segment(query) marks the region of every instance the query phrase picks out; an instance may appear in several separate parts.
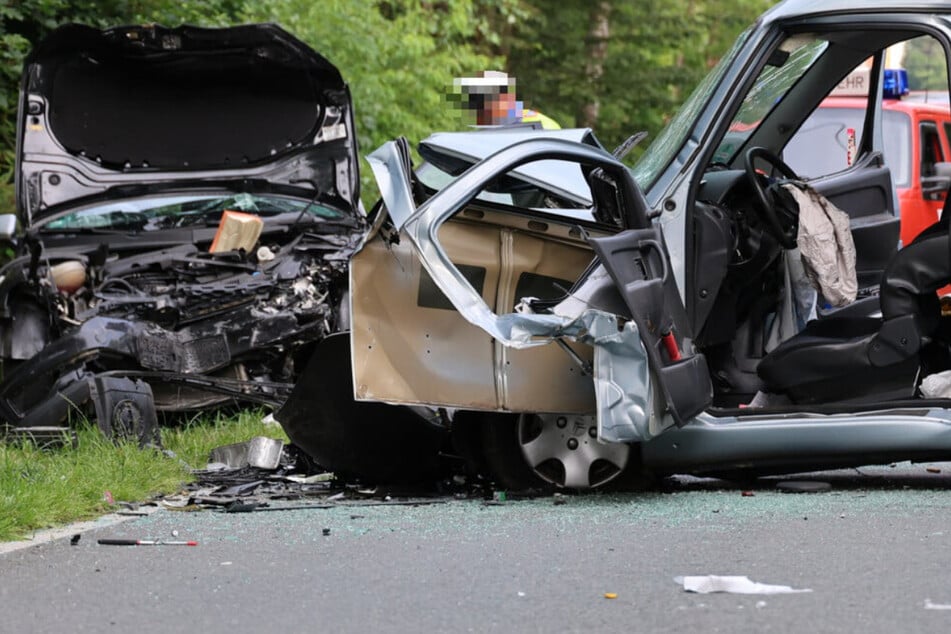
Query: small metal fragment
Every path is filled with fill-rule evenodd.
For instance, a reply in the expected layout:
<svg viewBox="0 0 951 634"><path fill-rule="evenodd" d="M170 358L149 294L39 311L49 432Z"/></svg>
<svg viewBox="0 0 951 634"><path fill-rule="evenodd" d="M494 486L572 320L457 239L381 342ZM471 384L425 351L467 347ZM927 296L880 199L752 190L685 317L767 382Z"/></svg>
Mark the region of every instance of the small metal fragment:
<svg viewBox="0 0 951 634"><path fill-rule="evenodd" d="M253 438L246 442L232 444L215 448L210 452L209 463L221 463L233 468L242 468L248 466L266 470L273 470L278 468L284 445L283 441L259 436Z"/></svg>
<svg viewBox="0 0 951 634"><path fill-rule="evenodd" d="M816 492L831 490L831 484L827 482L815 481L784 481L777 484L776 488L785 492Z"/></svg>

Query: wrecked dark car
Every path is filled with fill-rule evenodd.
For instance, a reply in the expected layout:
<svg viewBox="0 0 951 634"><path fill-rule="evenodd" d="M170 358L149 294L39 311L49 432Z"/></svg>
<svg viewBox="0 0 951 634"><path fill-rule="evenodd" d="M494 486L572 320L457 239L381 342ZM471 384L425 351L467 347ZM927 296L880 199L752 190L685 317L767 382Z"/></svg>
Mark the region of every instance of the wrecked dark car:
<svg viewBox="0 0 951 634"><path fill-rule="evenodd" d="M10 431L39 433L63 425L73 414L94 417L106 433L131 433L144 440L153 435L158 413L187 411L234 402L280 404L286 397L315 341L343 327L348 259L366 231L359 199L358 162L350 92L334 65L276 25L260 24L221 29L145 26L98 29L73 24L56 30L28 56L23 75L17 143L17 233L10 215L4 218L3 237L12 240L16 255L0 269L0 418Z"/></svg>
<svg viewBox="0 0 951 634"><path fill-rule="evenodd" d="M392 141L369 156L385 202L370 237L351 261L351 337L345 343L352 355L352 390L359 405L387 403L442 408L442 420L460 454L483 465L503 485L519 488L541 483L581 489L675 473L741 477L913 460L951 460L951 317L941 307L937 291L951 282L948 201L939 221L901 247L893 174L906 166L886 161L882 128L883 85L896 79L885 70L886 50L914 38L933 38L946 53L951 50L951 8L943 0L787 1L776 5L740 37L631 170L583 134L541 132L529 140L507 130L428 139L419 150L431 166L414 175L405 142ZM799 175L781 160L784 149L817 106L858 66L869 70L863 125L846 144L846 130L829 129L842 151L837 160L818 161ZM336 446L374 446L382 460L387 454L351 417L306 406L313 395L300 388L277 415L293 440L333 469L367 469L355 452L336 452ZM816 260L807 260L807 236L817 208L836 229ZM392 422L386 437L393 463L419 449ZM439 185L424 173L434 167L446 174ZM838 271L832 286L821 281L830 270Z"/></svg>

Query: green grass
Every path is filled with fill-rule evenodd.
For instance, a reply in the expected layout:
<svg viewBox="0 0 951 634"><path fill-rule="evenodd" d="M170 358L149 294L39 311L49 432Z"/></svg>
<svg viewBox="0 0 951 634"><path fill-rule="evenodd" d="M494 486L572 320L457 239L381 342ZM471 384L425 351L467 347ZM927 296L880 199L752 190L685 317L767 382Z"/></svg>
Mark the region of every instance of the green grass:
<svg viewBox="0 0 951 634"><path fill-rule="evenodd" d="M35 530L95 517L112 509L103 497L107 490L116 501L143 501L157 494L176 492L191 477L182 462L153 449L141 449L134 443L114 443L102 436L93 425L85 424L78 427L79 447L42 450L27 442L10 444L0 443L0 542L23 538ZM171 450L183 461L196 468L204 468L210 449L221 445L245 441L254 436L265 436L287 440L280 427L263 425L260 421L263 413L259 411L246 411L233 416L202 416L178 427L162 429L163 447Z"/></svg>

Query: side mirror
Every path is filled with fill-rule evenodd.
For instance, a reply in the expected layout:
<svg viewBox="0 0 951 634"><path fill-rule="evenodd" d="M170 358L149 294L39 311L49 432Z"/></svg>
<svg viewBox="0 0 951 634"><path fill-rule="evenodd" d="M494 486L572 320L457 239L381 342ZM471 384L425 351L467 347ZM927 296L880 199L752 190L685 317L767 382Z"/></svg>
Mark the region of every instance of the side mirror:
<svg viewBox="0 0 951 634"><path fill-rule="evenodd" d="M0 242L8 242L12 240L16 233L17 218L15 213L6 213L4 214L0 214Z"/></svg>
<svg viewBox="0 0 951 634"><path fill-rule="evenodd" d="M934 164L935 174L931 176L922 177L921 184L923 196L928 200L943 200L945 194L951 186L951 162L938 162Z"/></svg>

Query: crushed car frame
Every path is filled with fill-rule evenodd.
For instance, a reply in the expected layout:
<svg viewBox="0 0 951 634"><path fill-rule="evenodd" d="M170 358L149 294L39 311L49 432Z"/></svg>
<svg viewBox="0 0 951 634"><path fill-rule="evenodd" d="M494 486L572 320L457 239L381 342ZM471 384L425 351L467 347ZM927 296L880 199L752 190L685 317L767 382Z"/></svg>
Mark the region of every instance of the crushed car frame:
<svg viewBox="0 0 951 634"><path fill-rule="evenodd" d="M391 142L370 156L384 200L367 243L351 260L352 376L336 386L353 390L358 407L388 403L444 408L439 420L461 455L484 465L504 484L517 487L547 482L574 488L601 486L625 477L686 473L744 476L896 461L951 459L951 394L922 391L922 376L951 372L951 326L935 292L951 281L947 206L941 220L900 251L892 168L884 161L881 105L885 50L911 38L932 37L951 58L951 9L946 2L887 0L873 2L789 0L772 8L737 41L630 171L583 131L537 132L503 130L433 136L418 148L428 163L412 174L405 143ZM394 465L415 463L417 436L400 439L400 421L390 420L384 446L341 410L328 415L313 408L321 385L305 376L278 416L292 438L331 469L364 472L386 458ZM811 288L797 248L798 210L785 185L820 193L850 216L859 297L845 306L833 306ZM796 174L781 161L782 149L808 116L853 68L869 66L866 114L852 153L842 144L841 167L830 173ZM352 448L373 448L373 466Z"/></svg>
<svg viewBox="0 0 951 634"><path fill-rule="evenodd" d="M135 434L145 442L155 435L157 412L192 410L232 402L282 403L315 342L345 323L347 260L364 235L350 91L331 63L275 25L260 24L217 29L140 26L100 30L74 24L57 29L30 53L24 68L17 141L17 214L22 230L16 236L11 215L4 218L2 236L15 242L16 256L0 270L0 418L9 430L24 434L54 431L74 413L94 416L105 433Z"/></svg>

